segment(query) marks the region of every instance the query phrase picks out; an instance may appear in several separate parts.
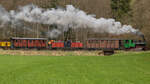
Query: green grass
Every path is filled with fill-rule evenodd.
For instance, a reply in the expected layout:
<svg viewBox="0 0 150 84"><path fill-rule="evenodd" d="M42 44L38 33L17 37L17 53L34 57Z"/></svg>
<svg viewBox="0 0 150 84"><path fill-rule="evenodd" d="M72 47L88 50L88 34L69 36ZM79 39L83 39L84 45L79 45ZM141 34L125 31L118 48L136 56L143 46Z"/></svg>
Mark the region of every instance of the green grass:
<svg viewBox="0 0 150 84"><path fill-rule="evenodd" d="M58 56L22 56L0 55L0 84L150 84L150 52L142 52L140 53L122 53L112 56Z"/></svg>

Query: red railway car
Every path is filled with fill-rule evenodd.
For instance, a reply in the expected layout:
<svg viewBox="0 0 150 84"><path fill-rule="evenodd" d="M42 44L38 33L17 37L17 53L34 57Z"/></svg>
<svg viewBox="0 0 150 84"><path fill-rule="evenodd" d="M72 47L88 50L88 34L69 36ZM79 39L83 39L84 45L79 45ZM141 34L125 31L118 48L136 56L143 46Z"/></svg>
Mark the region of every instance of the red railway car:
<svg viewBox="0 0 150 84"><path fill-rule="evenodd" d="M83 44L80 42L72 42L71 44L71 48L83 48Z"/></svg>
<svg viewBox="0 0 150 84"><path fill-rule="evenodd" d="M77 42L65 41L54 41L51 46L52 49L56 49L57 48L58 49L63 48L67 48L68 50L68 48L72 49L83 48L83 44L81 42Z"/></svg>
<svg viewBox="0 0 150 84"><path fill-rule="evenodd" d="M55 41L54 43L53 41L51 48L64 48L64 42L62 41Z"/></svg>
<svg viewBox="0 0 150 84"><path fill-rule="evenodd" d="M38 49L47 48L47 38L11 38L11 41L13 48L37 48Z"/></svg>
<svg viewBox="0 0 150 84"><path fill-rule="evenodd" d="M89 49L120 49L119 43L120 44L119 42L121 41L117 39L88 39L86 42L86 47Z"/></svg>

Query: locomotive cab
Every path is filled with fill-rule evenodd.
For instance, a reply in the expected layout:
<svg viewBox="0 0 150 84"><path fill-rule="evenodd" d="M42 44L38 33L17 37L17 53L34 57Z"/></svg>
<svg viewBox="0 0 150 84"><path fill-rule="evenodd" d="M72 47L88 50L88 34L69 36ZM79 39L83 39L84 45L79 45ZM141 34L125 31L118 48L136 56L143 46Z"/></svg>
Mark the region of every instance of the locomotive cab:
<svg viewBox="0 0 150 84"><path fill-rule="evenodd" d="M135 46L135 43L133 43L133 40L124 40L124 48L128 49L131 48L135 48L136 44Z"/></svg>
<svg viewBox="0 0 150 84"><path fill-rule="evenodd" d="M144 41L140 40L124 40L124 48L127 50L145 50L146 43Z"/></svg>

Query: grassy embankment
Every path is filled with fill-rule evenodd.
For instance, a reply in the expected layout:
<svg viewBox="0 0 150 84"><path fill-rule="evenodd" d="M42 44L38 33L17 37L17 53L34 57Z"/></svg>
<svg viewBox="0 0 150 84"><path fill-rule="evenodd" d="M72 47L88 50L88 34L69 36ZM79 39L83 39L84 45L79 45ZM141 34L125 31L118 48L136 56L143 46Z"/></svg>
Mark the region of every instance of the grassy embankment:
<svg viewBox="0 0 150 84"><path fill-rule="evenodd" d="M30 56L10 55L8 55L8 52L14 53L20 52L18 51L9 51L4 55L4 51L1 50L1 51L3 55L0 55L0 84L150 84L150 52L119 52L119 53L112 56L69 56L70 55L74 55L73 52L69 52L68 56L35 56L36 55ZM58 51L62 53L64 53L62 51ZM80 51L80 53L82 52L84 51ZM30 51L25 51L28 52ZM84 53L86 52L85 50ZM48 52L51 53L53 52Z"/></svg>

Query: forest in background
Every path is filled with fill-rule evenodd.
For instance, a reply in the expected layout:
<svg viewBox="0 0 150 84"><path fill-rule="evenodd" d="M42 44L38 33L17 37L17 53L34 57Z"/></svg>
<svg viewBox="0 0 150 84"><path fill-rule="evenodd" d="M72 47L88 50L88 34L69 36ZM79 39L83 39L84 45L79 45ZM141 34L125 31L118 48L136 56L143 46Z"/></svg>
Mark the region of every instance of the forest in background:
<svg viewBox="0 0 150 84"><path fill-rule="evenodd" d="M84 11L89 14L95 14L97 19L102 17L105 18L113 18L119 21L123 24L126 24L131 25L135 28L141 30L139 31L143 32L146 38L149 47L150 45L150 32L149 34L150 26L150 0L0 0L0 4L5 8L8 10L14 10L18 8L19 6L23 6L32 3L39 6L39 7L46 8L54 8L59 6L61 7L65 7L65 5L71 4L77 8L78 8ZM47 25L45 25L41 24L24 22L24 25L27 25L34 31L30 32L26 29L18 28L11 28L11 27L7 25L3 28L1 28L0 35L1 39L7 39L11 37L32 37L37 38L42 37L46 37L45 33L44 32L50 29L55 26ZM138 38L138 37L129 34L116 36L105 33L106 34L99 34L92 32L89 31L91 30L85 30L81 28L80 30L72 30L69 32L64 32L64 35L59 36L57 39L59 39L63 40L69 35L71 39L83 41L88 38L101 38L99 37L108 38L116 38L133 39Z"/></svg>

